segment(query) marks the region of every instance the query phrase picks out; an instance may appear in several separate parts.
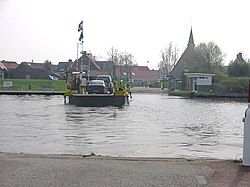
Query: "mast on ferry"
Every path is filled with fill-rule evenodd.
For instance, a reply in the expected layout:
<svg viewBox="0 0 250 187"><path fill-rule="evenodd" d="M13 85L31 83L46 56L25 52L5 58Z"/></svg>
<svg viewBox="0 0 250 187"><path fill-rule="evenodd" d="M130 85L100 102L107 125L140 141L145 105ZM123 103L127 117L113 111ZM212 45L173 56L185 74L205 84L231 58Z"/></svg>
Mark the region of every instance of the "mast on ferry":
<svg viewBox="0 0 250 187"><path fill-rule="evenodd" d="M78 68L79 70L79 64L78 59L79 61L78 56L78 49L80 44L82 46L81 51L80 53L83 54L83 22L82 20L78 26L78 32L80 32L79 42L81 43L77 43L77 56ZM81 73L83 73L83 58L81 58L80 67Z"/></svg>

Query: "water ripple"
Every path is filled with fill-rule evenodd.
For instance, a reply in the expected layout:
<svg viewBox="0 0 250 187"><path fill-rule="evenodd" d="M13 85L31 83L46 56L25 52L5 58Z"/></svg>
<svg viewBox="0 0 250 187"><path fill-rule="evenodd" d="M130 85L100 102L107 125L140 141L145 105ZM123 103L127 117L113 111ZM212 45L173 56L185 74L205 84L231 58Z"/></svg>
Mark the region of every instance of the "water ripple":
<svg viewBox="0 0 250 187"><path fill-rule="evenodd" d="M1 118L0 127L0 151L17 152L40 153L71 154L89 154L93 152L96 154L114 156L148 156L171 157L184 157L234 159L235 155L242 154L243 125L241 121L247 106L245 103L225 100L189 99L184 99L177 97L172 97L162 94L134 94L133 99L129 106L120 108L112 107L105 107L101 108L93 107L77 107L70 105L64 105L62 96L38 96L34 95L18 96L12 96L0 95L0 114Z"/></svg>

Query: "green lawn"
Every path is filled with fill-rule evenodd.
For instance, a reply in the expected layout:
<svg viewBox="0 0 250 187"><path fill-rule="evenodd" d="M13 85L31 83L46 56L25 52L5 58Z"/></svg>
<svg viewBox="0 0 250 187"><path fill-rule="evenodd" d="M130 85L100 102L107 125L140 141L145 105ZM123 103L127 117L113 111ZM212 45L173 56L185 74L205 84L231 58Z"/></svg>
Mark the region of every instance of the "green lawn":
<svg viewBox="0 0 250 187"><path fill-rule="evenodd" d="M0 80L0 90L18 90L29 91L27 90L35 91L48 90L61 91L65 91L66 89L66 81L64 80L45 80L33 79L29 80L21 79L3 79L5 80ZM12 81L12 87L8 88L5 88L4 85L4 81Z"/></svg>

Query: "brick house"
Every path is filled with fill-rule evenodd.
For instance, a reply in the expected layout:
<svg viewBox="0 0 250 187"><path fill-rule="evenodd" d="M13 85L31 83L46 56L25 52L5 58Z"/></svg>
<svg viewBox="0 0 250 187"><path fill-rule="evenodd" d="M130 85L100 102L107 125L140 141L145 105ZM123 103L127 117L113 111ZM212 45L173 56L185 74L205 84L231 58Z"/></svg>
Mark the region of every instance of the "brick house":
<svg viewBox="0 0 250 187"><path fill-rule="evenodd" d="M23 62L15 69L10 71L10 78L17 79L58 79L59 75L53 72L52 70L52 66L51 62L46 61L45 63L39 63L27 62Z"/></svg>
<svg viewBox="0 0 250 187"><path fill-rule="evenodd" d="M0 61L1 66L0 68L3 70L0 70L0 75L2 75L2 78L10 78L10 71L14 70L15 69L20 65L13 61L8 61L2 60L4 61Z"/></svg>
<svg viewBox="0 0 250 187"><path fill-rule="evenodd" d="M127 81L128 80L132 81L133 86L136 86L145 87L153 85L155 82L159 82L160 80L160 71L158 70L151 70L147 67L149 66L133 66L129 67L129 74L127 74L124 68L126 67L122 66L116 66L116 68L115 70L117 79L120 80L122 79Z"/></svg>
<svg viewBox="0 0 250 187"><path fill-rule="evenodd" d="M103 74L107 75L111 75L113 78L113 71L114 63L111 61L96 61L92 55L91 53L88 53L85 51L84 50L82 55L78 60L78 61L76 60L68 67L67 72L72 72L76 71L77 72L83 70L87 76L94 78L98 75L103 75Z"/></svg>

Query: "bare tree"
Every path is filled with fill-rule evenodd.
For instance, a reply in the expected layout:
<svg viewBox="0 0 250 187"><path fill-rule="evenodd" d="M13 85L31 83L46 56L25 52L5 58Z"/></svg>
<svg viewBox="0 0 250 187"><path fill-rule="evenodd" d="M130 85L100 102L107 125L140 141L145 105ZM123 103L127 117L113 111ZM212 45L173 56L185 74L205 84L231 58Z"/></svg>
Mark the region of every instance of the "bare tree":
<svg viewBox="0 0 250 187"><path fill-rule="evenodd" d="M115 74L115 69L118 65L119 67L119 73L121 77L123 73L127 75L125 76L127 79L131 79L131 70L135 60L134 61L134 56L132 54L125 51L126 52L121 52L119 53L117 48L111 47L111 49L107 52L107 56L108 56L107 60L115 62L114 63L114 76Z"/></svg>
<svg viewBox="0 0 250 187"><path fill-rule="evenodd" d="M108 51L107 52L107 57L108 55L107 59L108 61L112 61L114 63L112 72L113 76L113 80L116 80L117 79L116 74L116 68L119 64L119 56L118 49L117 49L112 46L110 50Z"/></svg>
<svg viewBox="0 0 250 187"><path fill-rule="evenodd" d="M120 53L119 58L119 64L121 65L128 66L132 66L134 61L134 56L132 54L125 51L126 52Z"/></svg>
<svg viewBox="0 0 250 187"><path fill-rule="evenodd" d="M132 54L125 51L126 52L120 53L119 58L119 65L123 67L123 70L121 71L125 71L121 73L125 73L128 80L131 80L132 74L131 69L132 71L132 67L134 63L134 56Z"/></svg>
<svg viewBox="0 0 250 187"><path fill-rule="evenodd" d="M172 42L170 42L167 47L162 50L161 51L161 60L159 64L158 63L158 68L162 71L166 73L168 75L171 71L175 65L177 61L178 57L178 51L179 51L177 47L175 46L173 46Z"/></svg>
<svg viewBox="0 0 250 187"><path fill-rule="evenodd" d="M107 52L107 56L108 56L107 60L112 61L113 61L115 65L118 65L119 63L119 56L118 49L117 49L113 47L111 47L111 49Z"/></svg>

